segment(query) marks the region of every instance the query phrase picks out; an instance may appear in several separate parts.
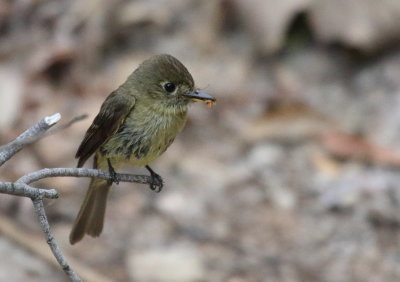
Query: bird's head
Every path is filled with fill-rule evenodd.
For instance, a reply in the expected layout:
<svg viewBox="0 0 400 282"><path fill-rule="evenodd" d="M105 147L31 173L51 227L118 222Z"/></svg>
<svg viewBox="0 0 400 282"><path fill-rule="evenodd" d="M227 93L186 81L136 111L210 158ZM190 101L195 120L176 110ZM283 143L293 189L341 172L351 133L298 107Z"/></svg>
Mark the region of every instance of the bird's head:
<svg viewBox="0 0 400 282"><path fill-rule="evenodd" d="M190 102L201 101L211 104L215 103L216 99L210 95L195 88L194 81L190 73L182 63L171 55L162 54L160 55L154 56L144 61L132 74L129 79L135 87L137 94L142 99L170 108L185 108Z"/></svg>

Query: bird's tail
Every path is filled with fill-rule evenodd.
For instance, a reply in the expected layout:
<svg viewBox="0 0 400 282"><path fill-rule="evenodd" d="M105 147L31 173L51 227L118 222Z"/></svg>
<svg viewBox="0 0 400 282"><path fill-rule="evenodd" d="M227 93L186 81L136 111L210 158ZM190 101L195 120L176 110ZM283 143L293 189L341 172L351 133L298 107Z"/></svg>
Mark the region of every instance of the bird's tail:
<svg viewBox="0 0 400 282"><path fill-rule="evenodd" d="M75 220L69 239L71 244L73 244L79 241L87 234L93 237L98 237L102 231L106 207L107 196L110 188L108 181L96 178L92 178L84 200L79 212ZM107 163L102 156L95 154L94 163L93 167L105 170L107 169Z"/></svg>

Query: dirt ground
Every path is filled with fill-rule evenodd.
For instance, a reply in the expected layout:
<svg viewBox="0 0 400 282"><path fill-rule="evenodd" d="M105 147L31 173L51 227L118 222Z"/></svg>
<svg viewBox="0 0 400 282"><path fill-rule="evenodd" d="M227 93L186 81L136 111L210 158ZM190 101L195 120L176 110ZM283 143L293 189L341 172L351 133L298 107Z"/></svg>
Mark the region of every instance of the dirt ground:
<svg viewBox="0 0 400 282"><path fill-rule="evenodd" d="M5 144L43 117L58 112L62 115L61 125L82 114L89 114L87 118L26 148L1 167L0 180L11 181L27 173L46 167L76 167L75 152L105 97L121 84L140 62L154 54L169 53L181 60L192 73L197 86L217 98L217 105L211 108L199 103L191 106L187 125L171 147L152 166L163 178L166 184L161 194L154 193L144 185L122 183L113 187L108 204L104 232L98 239L87 238L72 247L68 241L71 225L79 209L89 180L66 177L37 182L37 186L57 189L61 195L59 199L46 201L46 210L57 242L79 274L89 281L142 281L317 282L367 282L400 281L400 57L400 2L393 0L316 1L312 0L218 0L212 1L154 0L22 1L0 0L0 143ZM47 251L47 246L36 220L30 200L2 195L0 203L0 281L68 281L61 269L48 262L34 247ZM146 174L146 169L126 167L123 172Z"/></svg>

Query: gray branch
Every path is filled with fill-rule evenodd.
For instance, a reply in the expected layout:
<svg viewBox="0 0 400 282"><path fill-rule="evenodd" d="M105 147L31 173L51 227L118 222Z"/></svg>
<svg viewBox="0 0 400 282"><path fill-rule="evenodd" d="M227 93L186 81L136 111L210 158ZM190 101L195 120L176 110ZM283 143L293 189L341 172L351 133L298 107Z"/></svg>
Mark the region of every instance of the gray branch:
<svg viewBox="0 0 400 282"><path fill-rule="evenodd" d="M55 189L50 189L36 188L29 185L31 183L45 178L54 177L93 177L108 180L112 180L110 173L96 169L78 168L47 168L27 174L23 176L15 182L0 182L0 193L28 197L32 200L36 214L43 232L45 234L46 240L54 256L64 271L72 281L82 281L69 265L62 252L58 246L50 230L50 226L44 209L43 202L43 198L53 199L58 198L59 194ZM0 148L0 166L8 160L25 146L34 142L46 136L46 131L59 121L62 116L58 113L44 118L27 130L14 140ZM133 182L145 184L153 183L151 177L144 175L116 174L117 181L126 182ZM64 128L84 117L78 117L65 125Z"/></svg>
<svg viewBox="0 0 400 282"><path fill-rule="evenodd" d="M77 116L72 119L68 122L64 124L59 125L56 127L52 128L46 132L45 136L42 137L44 137L50 135L52 135L67 128L73 124L79 121L86 119L89 116L86 114L82 114L84 115Z"/></svg>
<svg viewBox="0 0 400 282"><path fill-rule="evenodd" d="M25 183L21 182L0 182L0 193L8 194L18 196L28 197L33 199L34 198L42 197L45 198L53 199L58 198L58 192L54 189L49 189L35 188L30 186Z"/></svg>
<svg viewBox="0 0 400 282"><path fill-rule="evenodd" d="M72 269L69 265L62 253L55 240L50 230L50 226L46 215L43 203L43 197L38 197L36 198L32 198L33 203L36 214L43 232L45 235L46 241L50 248L53 254L57 261L64 271L72 281L77 282L83 282L80 278Z"/></svg>
<svg viewBox="0 0 400 282"><path fill-rule="evenodd" d="M46 168L41 170L27 174L16 181L27 184L28 184L41 179L51 177L91 177L103 179L108 180L112 180L110 173L101 170L84 168ZM144 184L150 184L152 180L150 176L144 175L120 174L116 174L116 180L122 182L132 182Z"/></svg>
<svg viewBox="0 0 400 282"><path fill-rule="evenodd" d="M59 113L57 113L50 116L48 116L39 121L37 124L28 129L15 139L11 142L1 147L0 148L0 166L2 165L25 146L34 142L41 138L45 133L46 131L60 120L61 116Z"/></svg>

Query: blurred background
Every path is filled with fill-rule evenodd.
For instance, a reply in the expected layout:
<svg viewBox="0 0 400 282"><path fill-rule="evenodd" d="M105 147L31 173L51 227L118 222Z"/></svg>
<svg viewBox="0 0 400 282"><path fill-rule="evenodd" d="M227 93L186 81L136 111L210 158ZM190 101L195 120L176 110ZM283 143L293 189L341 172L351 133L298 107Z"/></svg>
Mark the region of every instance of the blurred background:
<svg viewBox="0 0 400 282"><path fill-rule="evenodd" d="M43 117L60 111L64 123L81 114L89 114L87 118L26 148L0 168L1 180L15 180L22 175L46 167L76 167L75 152L105 97L123 82L141 61L155 54L169 53L181 60L191 72L198 87L217 97L217 105L211 108L199 103L192 106L187 126L167 152L151 165L166 181L163 192L157 195L144 185L122 183L114 188L110 196L103 235L98 239L86 238L75 246L69 246L68 237L72 223L78 211L89 180L74 178L55 178L37 183L38 187L56 188L61 194L60 199L45 202L55 239L85 281L227 281L232 282L263 281L306 282L319 281L400 281L400 110L400 2L396 0L216 0L212 1L154 0L86 0L0 0L0 143L7 143ZM3 195L0 199L0 254L0 277L0 281L68 281L60 268L52 266L41 252L46 252L47 248L29 200ZM147 173L144 168L125 168L124 172Z"/></svg>

